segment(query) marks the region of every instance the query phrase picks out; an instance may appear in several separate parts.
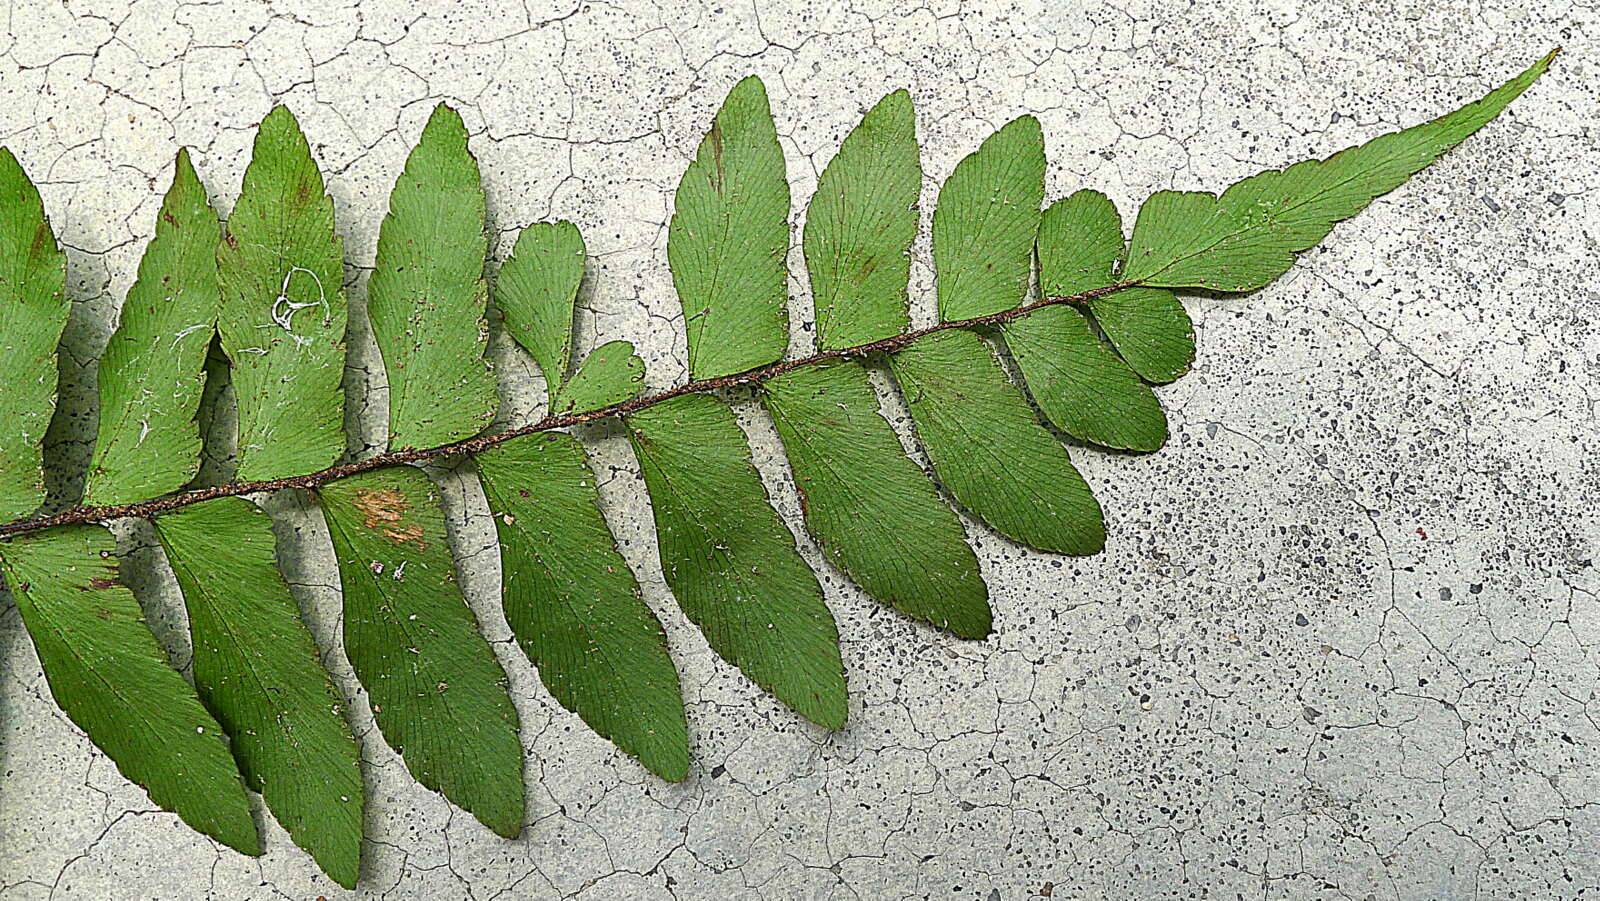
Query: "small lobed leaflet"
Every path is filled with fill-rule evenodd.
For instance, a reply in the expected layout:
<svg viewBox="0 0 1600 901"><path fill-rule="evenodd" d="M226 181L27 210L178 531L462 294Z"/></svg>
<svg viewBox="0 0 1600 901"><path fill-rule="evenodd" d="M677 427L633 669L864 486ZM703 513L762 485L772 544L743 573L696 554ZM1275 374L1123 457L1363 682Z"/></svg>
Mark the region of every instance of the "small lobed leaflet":
<svg viewBox="0 0 1600 901"><path fill-rule="evenodd" d="M1126 255L1121 218L1108 196L1086 188L1051 204L1042 214L1037 244L1041 293L1050 296L1066 296L1115 284L1115 271ZM1194 327L1177 297L1168 289L1130 287L1089 298L1084 311L1133 372L1150 383L1167 383L1187 372L1195 357Z"/></svg>
<svg viewBox="0 0 1600 901"><path fill-rule="evenodd" d="M961 161L940 189L932 226L939 317L943 320L961 320L991 315L1021 305L1028 290L1044 188L1045 164L1042 130L1037 118L1022 115L987 138L979 149Z"/></svg>
<svg viewBox="0 0 1600 901"><path fill-rule="evenodd" d="M495 282L495 303L504 316L507 331L533 357L546 383L547 393L553 399L569 379L572 349L572 327L577 295L583 275L586 250L579 230L570 222L533 223L521 232L513 252L500 269Z"/></svg>
<svg viewBox="0 0 1600 901"><path fill-rule="evenodd" d="M1144 380L1152 378L1129 358L1165 372L1181 357L1184 370L1193 354L1192 331L1187 316L1170 292L1130 287L1094 297L1079 305L1061 304L1040 309L1001 326L1007 345L1025 382L1045 418L1072 437L1104 447L1141 452L1157 451L1166 441L1167 423L1158 401ZM1037 241L1040 289L1045 296L1068 296L1105 288L1115 283L1114 270L1125 250L1120 218L1110 200L1102 193L1083 189L1050 205L1042 214ZM1167 309L1176 307L1178 320L1138 316L1136 311ZM1177 349L1164 354L1143 352L1151 346ZM1114 344L1120 334L1125 340L1114 347L1099 336L1105 333ZM1181 346L1183 335L1188 337L1187 354ZM1108 308L1114 314L1108 319L1101 316ZM1123 328L1130 319L1138 328ZM1128 302L1116 300L1132 294Z"/></svg>

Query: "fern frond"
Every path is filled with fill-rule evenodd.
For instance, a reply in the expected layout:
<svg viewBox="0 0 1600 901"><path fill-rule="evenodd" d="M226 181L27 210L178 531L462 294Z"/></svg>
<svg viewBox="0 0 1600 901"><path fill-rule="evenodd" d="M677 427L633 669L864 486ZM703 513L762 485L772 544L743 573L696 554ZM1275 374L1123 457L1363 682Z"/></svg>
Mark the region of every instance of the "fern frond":
<svg viewBox="0 0 1600 901"><path fill-rule="evenodd" d="M352 730L276 564L269 521L244 495L311 488L340 571L344 647L382 735L417 779L507 837L525 823L519 719L502 669L461 588L438 491L416 462L474 463L498 531L505 618L554 699L663 779L683 780L690 767L688 723L664 629L617 550L581 440L557 430L612 419L627 435L652 505L660 568L681 609L715 652L800 715L830 729L843 726L849 709L837 625L796 535L774 509L726 393L752 387L782 442L807 532L828 562L876 600L962 638L983 638L994 627L987 591L956 507L1018 543L1065 554L1095 554L1107 541L1102 509L1050 425L1091 445L1149 453L1166 441L1166 422L1152 386L1178 379L1195 360L1194 328L1173 290L1248 291L1270 282L1333 228L1487 123L1549 67L1553 53L1475 104L1334 156L1247 178L1220 194L1160 191L1142 206L1128 242L1115 206L1099 192L1080 191L1041 210L1046 162L1040 123L1026 115L1002 127L959 163L940 189L931 227L939 322L911 329L907 285L921 177L911 97L896 90L870 109L821 176L801 240L815 301L818 352L787 361L790 189L765 86L753 76L734 85L677 188L666 253L684 317L691 382L644 395L645 366L628 340L608 340L574 366L574 313L586 263L583 237L570 222L529 225L489 286L483 185L460 116L439 106L399 175L379 240L367 311L389 380L388 450L343 463L344 271L332 200L293 114L278 107L261 123L239 201L223 232L184 153L101 369L102 413L84 505L42 515L41 438L55 405L57 344L66 318L64 261L35 188L11 154L0 148L0 414L0 565L58 704L156 803L244 854L261 851L246 786L335 880L350 887L358 875L364 798ZM150 519L186 602L196 653L193 688L171 667L117 574L108 522L123 516ZM198 470L200 374L214 329L238 400L237 480L182 489ZM543 374L549 405L539 421L488 434L497 386L483 359L490 294L511 336ZM880 407L878 388L901 393L920 452L908 452Z"/></svg>

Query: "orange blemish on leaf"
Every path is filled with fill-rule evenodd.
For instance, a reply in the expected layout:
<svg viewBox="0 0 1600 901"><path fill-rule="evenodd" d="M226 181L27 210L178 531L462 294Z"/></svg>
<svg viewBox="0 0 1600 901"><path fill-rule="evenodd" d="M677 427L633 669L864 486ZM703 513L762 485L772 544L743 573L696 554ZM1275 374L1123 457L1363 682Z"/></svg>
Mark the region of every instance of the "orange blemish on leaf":
<svg viewBox="0 0 1600 901"><path fill-rule="evenodd" d="M373 489L358 489L353 503L362 514L364 527L373 530L378 530L393 543L400 544L414 541L419 552L425 551L424 531L420 525L404 523L404 516L410 505L404 494L393 488Z"/></svg>

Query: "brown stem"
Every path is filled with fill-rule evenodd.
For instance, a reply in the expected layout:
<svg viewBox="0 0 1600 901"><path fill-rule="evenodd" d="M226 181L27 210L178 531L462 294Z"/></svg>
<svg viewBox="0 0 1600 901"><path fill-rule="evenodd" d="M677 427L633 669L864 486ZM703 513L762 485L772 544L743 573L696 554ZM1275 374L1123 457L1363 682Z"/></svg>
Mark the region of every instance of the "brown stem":
<svg viewBox="0 0 1600 901"><path fill-rule="evenodd" d="M584 413L549 415L536 422L512 430L480 436L433 448L400 450L298 476L193 489L157 499L122 505L80 506L53 514L0 524L0 537L19 535L67 524L100 523L119 518L150 516L214 498L293 488L310 489L345 476L391 466L478 452L517 437L633 413L678 396L758 383L807 366L824 362L894 352L926 335L951 329L1002 325L1048 305L1064 303L1079 304L1136 284L1125 282L1066 296L1055 296L987 316L947 322L849 348L820 352L804 358L781 361L733 375L692 381L667 390Z"/></svg>

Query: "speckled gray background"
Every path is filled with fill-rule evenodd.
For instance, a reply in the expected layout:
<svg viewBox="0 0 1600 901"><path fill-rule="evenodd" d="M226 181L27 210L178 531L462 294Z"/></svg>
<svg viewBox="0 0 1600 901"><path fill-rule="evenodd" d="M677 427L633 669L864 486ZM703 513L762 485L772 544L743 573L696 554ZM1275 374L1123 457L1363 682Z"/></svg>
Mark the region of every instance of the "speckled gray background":
<svg viewBox="0 0 1600 901"><path fill-rule="evenodd" d="M823 568L850 672L851 725L834 735L803 724L713 656L664 591L637 472L623 440L600 428L585 433L600 463L607 513L667 630L685 683L697 766L684 785L661 784L550 701L493 608L499 568L477 487L441 473L479 613L513 677L528 751L529 829L505 842L410 781L356 703L372 791L362 897L441 899L1351 898L1356 899L1580 898L1600 892L1600 578L1595 569L1600 494L1597 65L1600 11L1574 2L1488 2L964 3L577 2L227 2L4 0L0 4L0 135L38 180L70 258L67 394L51 443L58 470L83 456L94 360L148 235L177 145L190 146L221 210L235 199L255 124L276 99L296 110L330 176L358 308L386 195L431 104L444 98L461 107L481 158L502 253L516 227L551 216L578 221L593 252L579 343L627 337L641 344L657 387L683 378L682 335L663 252L671 191L721 95L743 74L766 78L799 201L863 110L891 87L908 86L917 101L931 208L935 185L990 129L1026 111L1045 123L1051 198L1085 185L1108 191L1128 215L1156 188L1217 188L1258 169L1323 154L1476 97L1558 43L1568 51L1547 78L1467 146L1336 233L1276 285L1245 298L1190 299L1201 341L1196 373L1160 393L1173 421L1171 445L1149 458L1074 452L1105 506L1112 535L1106 554L1082 561L1029 553L968 522L993 590L998 630L986 643L957 642L888 614ZM0 600L0 900L346 898L269 822L263 859L223 850L150 806L54 707L12 604ZM293 496L272 502L296 589L348 692L358 695L338 647L336 578L319 521ZM138 529L122 530L140 596L179 664L188 657L170 577ZM777 503L793 525L798 511L767 424L745 416ZM497 341L513 422L535 413L531 369ZM382 388L358 323L350 385ZM926 243L913 271L920 322L930 317ZM384 411L380 389L351 416L369 435Z"/></svg>

